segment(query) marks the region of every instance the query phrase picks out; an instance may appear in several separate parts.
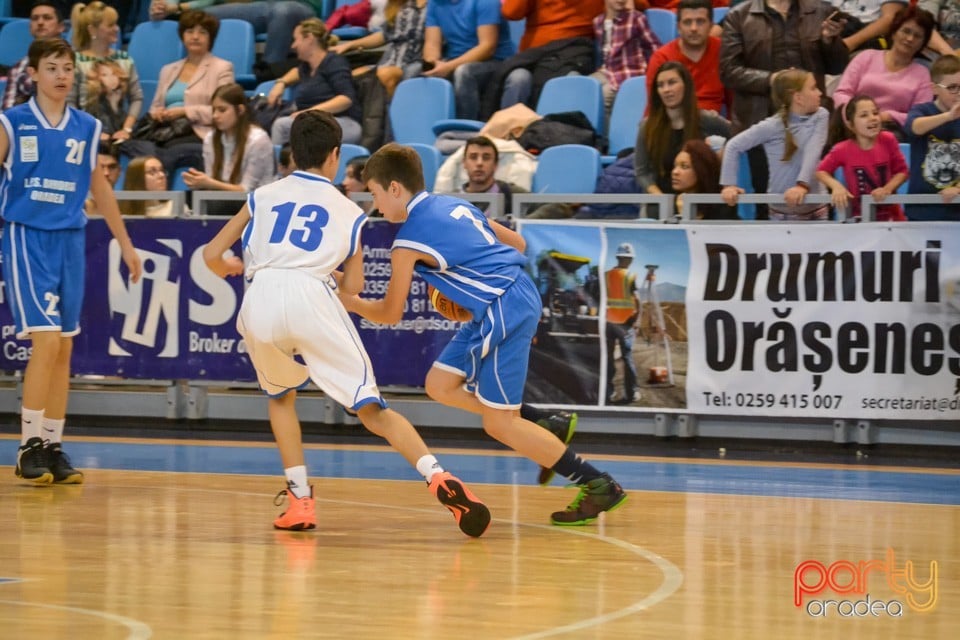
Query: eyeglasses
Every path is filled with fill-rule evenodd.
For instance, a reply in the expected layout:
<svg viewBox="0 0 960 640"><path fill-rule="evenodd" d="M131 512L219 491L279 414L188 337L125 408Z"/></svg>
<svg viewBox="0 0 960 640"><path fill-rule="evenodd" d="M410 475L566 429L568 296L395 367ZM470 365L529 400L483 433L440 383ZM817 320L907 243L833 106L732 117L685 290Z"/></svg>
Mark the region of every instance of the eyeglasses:
<svg viewBox="0 0 960 640"><path fill-rule="evenodd" d="M948 86L936 82L935 86L942 88L950 93L955 95L960 94L960 84L952 84Z"/></svg>

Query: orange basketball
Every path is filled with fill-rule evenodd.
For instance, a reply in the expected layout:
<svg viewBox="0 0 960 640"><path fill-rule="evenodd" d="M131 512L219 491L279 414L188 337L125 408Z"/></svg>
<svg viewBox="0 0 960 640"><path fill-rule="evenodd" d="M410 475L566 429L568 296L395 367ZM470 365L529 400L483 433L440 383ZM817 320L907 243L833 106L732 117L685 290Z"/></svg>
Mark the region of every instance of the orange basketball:
<svg viewBox="0 0 960 640"><path fill-rule="evenodd" d="M472 313L465 308L455 303L432 286L428 286L428 291L432 305L438 312L447 319L459 322L466 322L472 320Z"/></svg>

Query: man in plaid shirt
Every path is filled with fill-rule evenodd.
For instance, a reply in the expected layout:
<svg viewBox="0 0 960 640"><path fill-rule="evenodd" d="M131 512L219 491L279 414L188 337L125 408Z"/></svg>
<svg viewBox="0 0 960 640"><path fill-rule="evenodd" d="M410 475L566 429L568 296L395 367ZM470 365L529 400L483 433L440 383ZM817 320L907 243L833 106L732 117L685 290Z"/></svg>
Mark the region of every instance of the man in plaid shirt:
<svg viewBox="0 0 960 640"><path fill-rule="evenodd" d="M654 51L662 45L651 29L644 14L634 7L634 0L605 0L605 12L595 17L593 23L595 38L601 47L601 67L591 75L602 83L607 120L617 91L622 83L631 77L645 75L647 68L647 63Z"/></svg>
<svg viewBox="0 0 960 640"><path fill-rule="evenodd" d="M60 37L64 29L62 17L58 7L46 0L38 0L31 5L30 18L30 32L34 39ZM28 58L25 56L11 68L8 75L7 84L3 95L2 106L3 110L27 101L34 93L32 80L27 72Z"/></svg>

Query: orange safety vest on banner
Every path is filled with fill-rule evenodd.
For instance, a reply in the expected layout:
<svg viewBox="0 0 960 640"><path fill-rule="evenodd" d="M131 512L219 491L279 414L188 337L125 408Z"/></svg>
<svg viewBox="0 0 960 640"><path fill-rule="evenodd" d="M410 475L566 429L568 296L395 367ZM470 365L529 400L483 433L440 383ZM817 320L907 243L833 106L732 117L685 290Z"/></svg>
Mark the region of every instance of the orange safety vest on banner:
<svg viewBox="0 0 960 640"><path fill-rule="evenodd" d="M619 324L625 324L636 312L634 293L636 276L625 269L619 268L614 268L606 272L607 304L607 321Z"/></svg>

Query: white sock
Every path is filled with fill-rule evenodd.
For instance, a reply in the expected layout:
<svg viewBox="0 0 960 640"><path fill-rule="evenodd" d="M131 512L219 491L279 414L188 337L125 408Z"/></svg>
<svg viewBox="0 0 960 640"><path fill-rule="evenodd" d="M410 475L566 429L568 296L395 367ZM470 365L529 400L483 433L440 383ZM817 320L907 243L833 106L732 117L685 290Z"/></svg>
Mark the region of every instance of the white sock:
<svg viewBox="0 0 960 640"><path fill-rule="evenodd" d="M30 438L41 437L41 429L43 418L44 410L32 410L22 407L21 412L21 446L25 445Z"/></svg>
<svg viewBox="0 0 960 640"><path fill-rule="evenodd" d="M428 454L423 456L417 461L416 466L417 471L423 476L428 484L430 483L433 476L437 473L442 473L445 471L433 455Z"/></svg>
<svg viewBox="0 0 960 640"><path fill-rule="evenodd" d="M42 438L52 443L61 443L62 441L65 419L52 419L44 417L42 421Z"/></svg>
<svg viewBox="0 0 960 640"><path fill-rule="evenodd" d="M289 491L297 498L309 497L311 493L308 483L307 470L304 465L300 465L284 469Z"/></svg>

